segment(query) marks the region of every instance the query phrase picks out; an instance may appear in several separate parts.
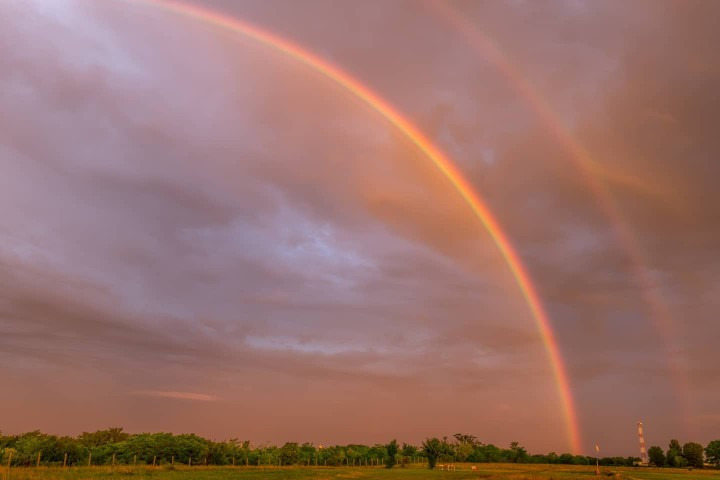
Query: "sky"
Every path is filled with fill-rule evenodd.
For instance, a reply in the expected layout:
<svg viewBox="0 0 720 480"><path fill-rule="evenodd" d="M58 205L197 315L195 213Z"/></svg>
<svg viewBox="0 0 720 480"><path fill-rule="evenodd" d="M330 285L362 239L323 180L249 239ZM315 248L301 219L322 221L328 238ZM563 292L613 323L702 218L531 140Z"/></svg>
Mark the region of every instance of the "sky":
<svg viewBox="0 0 720 480"><path fill-rule="evenodd" d="M1 431L72 434L120 425L128 431L194 432L214 439L239 438L254 442L374 443L466 433L502 447L516 440L533 452L570 451L567 420L545 343L519 286L491 236L447 178L395 125L337 83L286 54L234 32L159 7L155 0L12 0L0 3L0 289ZM716 125L720 113L719 4L713 1L473 1L193 0L186 3L238 19L290 41L339 68L384 99L443 151L490 209L523 262L550 321L576 410L582 451L637 456L636 421L643 421L647 445L666 446L671 438L704 443L720 437L720 255L720 140Z"/></svg>

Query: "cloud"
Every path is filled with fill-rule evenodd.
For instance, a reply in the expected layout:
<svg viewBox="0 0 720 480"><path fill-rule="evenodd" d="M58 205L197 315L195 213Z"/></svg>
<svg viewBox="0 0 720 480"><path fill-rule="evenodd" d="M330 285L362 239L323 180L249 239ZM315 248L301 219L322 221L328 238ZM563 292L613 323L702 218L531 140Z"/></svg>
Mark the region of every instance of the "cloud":
<svg viewBox="0 0 720 480"><path fill-rule="evenodd" d="M69 2L58 11L0 5L0 51L6 66L0 73L0 216L0 353L7 368L8 407L43 412L32 426L19 415L6 427L13 431L48 426L69 434L111 420L140 431L191 429L216 437L242 432L255 440L385 441L392 434L414 442L426 436L470 431L498 444L518 440L534 450L565 449L564 428L548 357L520 291L487 232L437 169L388 123L337 86L267 48L184 19L143 7ZM695 419L711 415L716 401L718 262L717 142L714 127L717 110L716 8L708 3L549 3L541 8L498 3L451 4L494 41L556 111L560 122L603 168L604 177L640 180L646 191L609 181L607 187L641 255L630 255L585 180L533 110L498 70L440 18L404 3L343 6L323 1L244 4L217 0L207 4L269 28L334 61L381 94L444 148L487 202L517 248L550 315L588 437L633 449L635 438L624 430L650 404L644 421L663 437L691 424L702 441L712 432ZM670 333L664 335L634 271L644 272L672 319ZM232 422L238 408L279 422ZM686 392L668 382L672 365L687 378ZM158 403L152 396L214 402L213 409L198 408L194 401ZM678 398L688 393L693 407L681 415Z"/></svg>
<svg viewBox="0 0 720 480"><path fill-rule="evenodd" d="M168 391L139 391L133 392L133 394L154 397L175 399L206 402L214 402L218 401L218 397L211 395L199 393L169 391Z"/></svg>

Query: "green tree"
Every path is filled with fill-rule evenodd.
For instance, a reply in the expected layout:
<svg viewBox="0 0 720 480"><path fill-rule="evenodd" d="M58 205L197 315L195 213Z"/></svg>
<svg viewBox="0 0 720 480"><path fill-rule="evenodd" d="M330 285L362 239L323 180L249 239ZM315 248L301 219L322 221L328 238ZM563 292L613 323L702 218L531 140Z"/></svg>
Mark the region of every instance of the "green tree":
<svg viewBox="0 0 720 480"><path fill-rule="evenodd" d="M387 451L388 459L386 464L386 468L390 469L395 465L396 461L396 457L399 451L399 446L396 440L394 438L391 442L385 445L386 451Z"/></svg>
<svg viewBox="0 0 720 480"><path fill-rule="evenodd" d="M720 467L720 440L714 440L709 442L705 449L705 455L708 462L716 466L716 467Z"/></svg>
<svg viewBox="0 0 720 480"><path fill-rule="evenodd" d="M82 446L89 447L100 447L109 444L118 443L130 439L130 434L124 432L122 427L115 427L104 430L100 430L92 433L84 432L78 437L78 440Z"/></svg>
<svg viewBox="0 0 720 480"><path fill-rule="evenodd" d="M382 460L386 457L388 453L385 445L377 444L369 449L368 453L371 458Z"/></svg>
<svg viewBox="0 0 720 480"><path fill-rule="evenodd" d="M703 458L704 450L701 444L693 442L688 442L683 445L682 455L686 460L689 466L699 468L703 468Z"/></svg>
<svg viewBox="0 0 720 480"><path fill-rule="evenodd" d="M279 454L279 459L283 465L293 465L297 464L299 458L300 450L298 443L294 442L288 442L283 445L280 449Z"/></svg>
<svg viewBox="0 0 720 480"><path fill-rule="evenodd" d="M665 455L661 447L657 446L651 446L648 451L649 462L658 467L662 467L665 465L666 459Z"/></svg>
<svg viewBox="0 0 720 480"><path fill-rule="evenodd" d="M488 444L478 447L476 450L477 453L484 458L484 461L492 463L497 462L501 462L503 459L502 450L498 447L492 444Z"/></svg>
<svg viewBox="0 0 720 480"><path fill-rule="evenodd" d="M410 457L416 456L418 452L418 447L415 446L411 444L404 443L403 442L401 451L401 455L405 456Z"/></svg>
<svg viewBox="0 0 720 480"><path fill-rule="evenodd" d="M677 459L682 457L682 449L678 440L673 438L670 442L666 455L666 462L669 466L674 467L679 467L682 465L678 465Z"/></svg>
<svg viewBox="0 0 720 480"><path fill-rule="evenodd" d="M411 444L403 443L401 451L401 455L408 457L412 457L416 455L418 451L417 447Z"/></svg>
<svg viewBox="0 0 720 480"><path fill-rule="evenodd" d="M511 463L527 463L528 459L528 454L525 448L520 446L518 442L512 442L510 446L509 459ZM572 463L572 460L569 462Z"/></svg>
<svg viewBox="0 0 720 480"><path fill-rule="evenodd" d="M14 444L15 452L13 463L18 465L27 466L34 465L37 459L38 453L42 453L44 461L56 461L57 457L61 455L58 448L58 440L56 436L44 434L38 431L34 431L18 435Z"/></svg>
<svg viewBox="0 0 720 480"><path fill-rule="evenodd" d="M422 451L428 460L428 466L430 469L434 469L436 465L439 455L443 453L442 442L438 438L434 437L432 438L428 438L422 442Z"/></svg>
<svg viewBox="0 0 720 480"><path fill-rule="evenodd" d="M300 448L300 453L299 451L300 459L301 464L314 464L316 457L316 450L313 444L306 442Z"/></svg>
<svg viewBox="0 0 720 480"><path fill-rule="evenodd" d="M418 449L414 445L403 443L400 452L402 458L403 464L407 463L412 457L416 456Z"/></svg>
<svg viewBox="0 0 720 480"><path fill-rule="evenodd" d="M473 453L474 449L473 445L469 443L460 443L455 446L455 451L459 461L463 462Z"/></svg>

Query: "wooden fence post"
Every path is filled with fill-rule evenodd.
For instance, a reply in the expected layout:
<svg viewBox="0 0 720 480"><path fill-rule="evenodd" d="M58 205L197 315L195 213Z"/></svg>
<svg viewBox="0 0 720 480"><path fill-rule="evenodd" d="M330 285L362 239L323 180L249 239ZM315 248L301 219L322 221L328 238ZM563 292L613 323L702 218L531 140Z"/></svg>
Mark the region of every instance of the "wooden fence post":
<svg viewBox="0 0 720 480"><path fill-rule="evenodd" d="M67 461L68 455L66 452L64 455L63 467L65 468L67 465Z"/></svg>
<svg viewBox="0 0 720 480"><path fill-rule="evenodd" d="M191 456L189 456L188 465L188 466L192 466L192 460Z"/></svg>
<svg viewBox="0 0 720 480"><path fill-rule="evenodd" d="M133 465L136 465L137 461L137 455L134 455L133 461Z"/></svg>
<svg viewBox="0 0 720 480"><path fill-rule="evenodd" d="M156 455L155 457L154 455L153 460L152 466L155 467L156 465Z"/></svg>
<svg viewBox="0 0 720 480"><path fill-rule="evenodd" d="M114 452L112 456L112 462L111 464L114 468L116 460L116 455Z"/></svg>
<svg viewBox="0 0 720 480"><path fill-rule="evenodd" d="M88 459L88 467L92 466L91 465L92 454L90 451Z"/></svg>
<svg viewBox="0 0 720 480"><path fill-rule="evenodd" d="M174 456L175 455L171 456L171 465L174 465Z"/></svg>
<svg viewBox="0 0 720 480"><path fill-rule="evenodd" d="M39 452L38 453L36 467L39 467L40 465L41 457L42 453L41 451Z"/></svg>

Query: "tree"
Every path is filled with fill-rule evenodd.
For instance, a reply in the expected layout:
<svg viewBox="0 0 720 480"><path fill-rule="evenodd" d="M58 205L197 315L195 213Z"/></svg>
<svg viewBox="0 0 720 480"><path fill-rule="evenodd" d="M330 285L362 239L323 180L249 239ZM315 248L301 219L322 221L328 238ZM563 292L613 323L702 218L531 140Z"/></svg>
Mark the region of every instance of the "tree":
<svg viewBox="0 0 720 480"><path fill-rule="evenodd" d="M474 448L472 444L463 442L458 444L455 449L456 455L457 453L458 460L462 462L466 460L473 452Z"/></svg>
<svg viewBox="0 0 720 480"><path fill-rule="evenodd" d="M417 447L411 444L403 443L401 451L401 455L408 457L412 457L416 455L418 451Z"/></svg>
<svg viewBox="0 0 720 480"><path fill-rule="evenodd" d="M715 440L710 442L709 442L705 449L705 455L709 463L713 464L717 467L720 467L720 440Z"/></svg>
<svg viewBox="0 0 720 480"><path fill-rule="evenodd" d="M386 468L390 469L395 465L396 461L396 457L398 453L399 449L399 445L394 438L390 443L386 444L385 446L388 456L388 460L386 466Z"/></svg>
<svg viewBox="0 0 720 480"><path fill-rule="evenodd" d="M462 444L466 443L472 445L473 447L479 445L480 443L476 437L472 435L470 435L457 433L452 436L456 439L456 440L458 444Z"/></svg>
<svg viewBox="0 0 720 480"><path fill-rule="evenodd" d="M384 459L387 455L387 450L385 445L379 444L375 445L369 449L369 454L371 458Z"/></svg>
<svg viewBox="0 0 720 480"><path fill-rule="evenodd" d="M317 458L316 454L317 454L316 450L313 444L306 442L301 445L299 454L300 456L300 461L304 464L310 464L314 463Z"/></svg>
<svg viewBox="0 0 720 480"><path fill-rule="evenodd" d="M665 465L666 459L665 455L661 447L657 446L651 446L648 451L649 462L658 467L662 467Z"/></svg>
<svg viewBox="0 0 720 480"><path fill-rule="evenodd" d="M113 443L118 443L130 439L130 434L124 432L122 427L115 427L104 430L100 430L92 433L84 432L78 437L79 442L84 446L89 447L97 447Z"/></svg>
<svg viewBox="0 0 720 480"><path fill-rule="evenodd" d="M438 438L434 437L432 438L428 438L422 442L422 451L428 460L428 466L430 469L434 469L437 462L438 456L443 453L442 443Z"/></svg>
<svg viewBox="0 0 720 480"><path fill-rule="evenodd" d="M403 443L400 452L402 459L403 465L408 462L410 458L416 456L418 449L414 445Z"/></svg>
<svg viewBox="0 0 720 480"><path fill-rule="evenodd" d="M282 463L282 465L293 465L297 463L299 458L300 453L300 449L298 443L294 442L287 442L280 448L279 455L279 459Z"/></svg>
<svg viewBox="0 0 720 480"><path fill-rule="evenodd" d="M480 461L493 463L494 462L499 462L503 461L502 450L496 446L492 444L485 444L487 445L482 445L476 448L475 455Z"/></svg>
<svg viewBox="0 0 720 480"><path fill-rule="evenodd" d="M510 446L510 452L509 459L511 463L526 463L528 459L528 454L525 448L520 446L518 442L512 442Z"/></svg>
<svg viewBox="0 0 720 480"><path fill-rule="evenodd" d="M666 454L666 461L669 466L674 467L679 467L677 459L682 457L682 449L678 440L676 439L672 439L668 447L668 450Z"/></svg>
<svg viewBox="0 0 720 480"><path fill-rule="evenodd" d="M589 457L582 455L574 455L573 457L572 464L575 465L591 465L591 460L595 461ZM530 461L530 457L528 457L528 461Z"/></svg>
<svg viewBox="0 0 720 480"><path fill-rule="evenodd" d="M703 458L704 450L701 444L693 442L688 442L683 445L683 451L682 456L686 459L689 466L699 468L703 468Z"/></svg>

